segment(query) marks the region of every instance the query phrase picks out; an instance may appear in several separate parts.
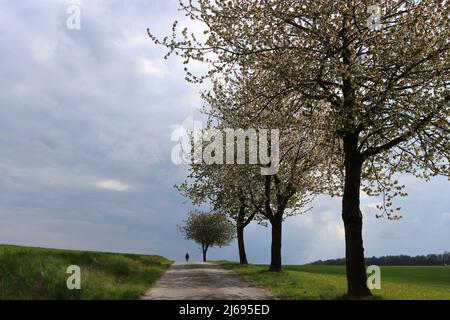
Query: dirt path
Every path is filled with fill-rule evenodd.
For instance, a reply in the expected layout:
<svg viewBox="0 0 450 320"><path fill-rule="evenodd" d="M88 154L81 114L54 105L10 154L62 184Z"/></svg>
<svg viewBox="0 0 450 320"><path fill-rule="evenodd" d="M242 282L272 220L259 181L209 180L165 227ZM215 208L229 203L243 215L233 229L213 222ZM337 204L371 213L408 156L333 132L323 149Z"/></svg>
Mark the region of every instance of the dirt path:
<svg viewBox="0 0 450 320"><path fill-rule="evenodd" d="M207 299L222 299L226 300L233 299L240 300L275 299L272 295L266 291L245 280L235 272L228 270L217 264L191 262L193 263L174 263L167 271L153 286L145 295L143 299L148 300L159 299L157 300L188 299L196 300Z"/></svg>

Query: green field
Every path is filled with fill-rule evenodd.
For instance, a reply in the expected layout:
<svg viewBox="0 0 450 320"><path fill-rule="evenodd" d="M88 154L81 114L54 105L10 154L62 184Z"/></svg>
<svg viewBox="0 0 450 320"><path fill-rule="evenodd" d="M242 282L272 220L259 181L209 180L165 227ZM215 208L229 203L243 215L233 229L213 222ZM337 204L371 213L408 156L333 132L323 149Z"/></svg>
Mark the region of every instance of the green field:
<svg viewBox="0 0 450 320"><path fill-rule="evenodd" d="M226 262L220 262L249 279L265 287L281 298L290 299L346 299L346 279L344 266L322 266L316 265L294 266L285 266L281 274L267 272L267 266L257 265L242 266L236 263ZM401 266L381 266L381 290L372 290L374 299L401 299L405 300L412 299L437 299L450 300L450 267L418 266L405 267Z"/></svg>
<svg viewBox="0 0 450 320"><path fill-rule="evenodd" d="M171 262L163 257L143 255L62 250L0 245L0 299L139 299L155 280L170 266ZM69 276L66 272L68 265L78 265L81 270L81 290L69 290L65 282Z"/></svg>

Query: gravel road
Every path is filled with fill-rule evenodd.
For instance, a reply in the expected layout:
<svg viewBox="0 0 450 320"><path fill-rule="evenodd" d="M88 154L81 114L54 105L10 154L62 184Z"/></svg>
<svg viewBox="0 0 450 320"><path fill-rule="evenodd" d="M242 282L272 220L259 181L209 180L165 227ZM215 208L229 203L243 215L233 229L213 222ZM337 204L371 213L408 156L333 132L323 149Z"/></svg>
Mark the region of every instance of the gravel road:
<svg viewBox="0 0 450 320"><path fill-rule="evenodd" d="M226 269L222 266L216 264L208 263L193 262L191 263L174 263L167 271L152 287L144 296L143 299L148 300L173 300L177 299L184 300L231 300L229 299L245 300L274 299L274 296L265 290L245 280L239 275L233 271Z"/></svg>

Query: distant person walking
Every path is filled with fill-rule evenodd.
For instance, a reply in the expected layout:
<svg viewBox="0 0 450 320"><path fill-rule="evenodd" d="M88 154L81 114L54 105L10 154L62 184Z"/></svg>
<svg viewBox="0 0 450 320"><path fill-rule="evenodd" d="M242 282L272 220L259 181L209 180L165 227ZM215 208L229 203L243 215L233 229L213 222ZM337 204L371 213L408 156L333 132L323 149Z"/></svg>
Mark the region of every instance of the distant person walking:
<svg viewBox="0 0 450 320"><path fill-rule="evenodd" d="M189 253L186 253L185 258L187 263L189 260L189 256L190 258Z"/></svg>

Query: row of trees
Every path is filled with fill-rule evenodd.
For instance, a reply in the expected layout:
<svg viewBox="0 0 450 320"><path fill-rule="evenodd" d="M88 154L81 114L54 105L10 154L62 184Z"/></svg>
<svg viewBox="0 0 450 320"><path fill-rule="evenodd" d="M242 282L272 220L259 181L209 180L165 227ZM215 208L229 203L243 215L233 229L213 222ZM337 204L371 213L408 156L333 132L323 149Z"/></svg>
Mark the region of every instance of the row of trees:
<svg viewBox="0 0 450 320"><path fill-rule="evenodd" d="M220 130L228 128L275 128L280 130L280 160L278 173L271 175L261 175L257 165L191 165L189 179L178 188L195 203L209 202L216 211L225 212L236 221L241 262L246 263L242 229L254 218L261 223L269 223L272 228L272 246L271 271L281 271L281 241L282 223L288 216L307 210L311 199L319 193L342 197L342 218L345 230L347 283L349 296L364 297L371 294L367 287L362 236L363 215L360 209L360 192L381 197L380 216L398 220L398 208L393 207L394 197L407 195L394 177L398 173L409 173L424 179L440 174L449 176L449 84L450 80L449 7L447 1L395 0L377 2L380 9L376 29L367 22L374 17L369 10L374 3L368 0L214 0L198 0L179 3L186 16L205 26L203 34L191 34L186 28L179 32L175 21L172 35L161 39L148 32L153 41L168 48L168 56L174 53L184 59L187 80L196 83L211 82L211 90L203 93L210 125ZM195 74L189 66L198 62L206 63L211 67L205 75Z"/></svg>
<svg viewBox="0 0 450 320"><path fill-rule="evenodd" d="M450 265L450 252L445 252L442 254L433 254L413 256L404 255L392 256L373 257L365 258L365 262L367 265L392 266L444 266ZM319 260L310 264L319 265L345 265L345 257L340 259L331 259L323 261Z"/></svg>

